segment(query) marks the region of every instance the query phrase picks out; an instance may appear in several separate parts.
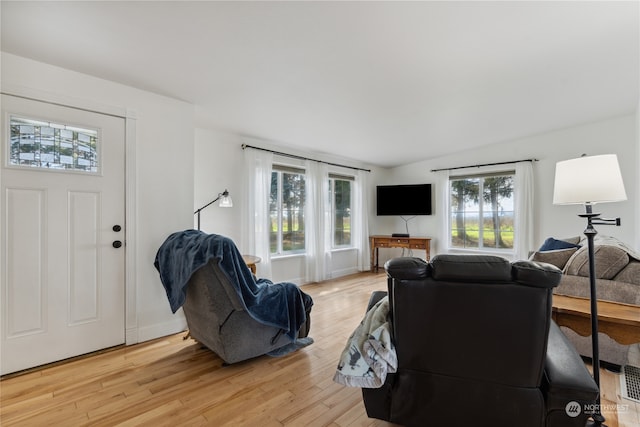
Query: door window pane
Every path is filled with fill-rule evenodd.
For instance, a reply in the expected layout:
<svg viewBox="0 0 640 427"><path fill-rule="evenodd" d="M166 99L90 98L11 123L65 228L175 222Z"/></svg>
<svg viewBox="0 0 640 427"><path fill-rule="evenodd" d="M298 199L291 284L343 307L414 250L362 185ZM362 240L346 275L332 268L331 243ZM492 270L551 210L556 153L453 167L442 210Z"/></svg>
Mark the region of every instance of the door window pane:
<svg viewBox="0 0 640 427"><path fill-rule="evenodd" d="M97 173L99 169L98 147L99 141L97 130L85 129L64 124L47 122L15 116L10 116L10 130L9 165L22 167L55 170L68 170L92 173Z"/></svg>

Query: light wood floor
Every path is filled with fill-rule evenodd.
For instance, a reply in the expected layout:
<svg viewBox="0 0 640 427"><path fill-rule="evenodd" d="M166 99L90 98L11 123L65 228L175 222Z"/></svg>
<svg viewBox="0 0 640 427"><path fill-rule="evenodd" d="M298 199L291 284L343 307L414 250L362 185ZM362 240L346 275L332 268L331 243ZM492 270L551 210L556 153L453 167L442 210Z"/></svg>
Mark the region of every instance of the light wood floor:
<svg viewBox="0 0 640 427"><path fill-rule="evenodd" d="M388 423L367 418L362 401L360 389L343 387L332 381L338 359L347 339L361 319L371 292L386 289L385 274L363 273L332 281L304 286L304 290L314 297L311 335L316 343L284 358L264 357L225 367L217 356L191 340L183 340L180 334L75 360L16 376L4 377L0 383L0 422L1 426L114 426L153 426L242 425L267 427L272 426L393 426ZM609 427L640 427L640 405L620 398L619 376L602 370L605 416Z"/></svg>

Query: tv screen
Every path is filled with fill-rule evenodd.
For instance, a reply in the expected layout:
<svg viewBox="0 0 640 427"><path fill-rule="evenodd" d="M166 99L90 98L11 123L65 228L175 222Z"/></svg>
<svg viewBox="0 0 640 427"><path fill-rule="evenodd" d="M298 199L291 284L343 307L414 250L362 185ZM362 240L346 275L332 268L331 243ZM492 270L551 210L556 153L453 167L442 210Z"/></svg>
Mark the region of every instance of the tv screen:
<svg viewBox="0 0 640 427"><path fill-rule="evenodd" d="M432 205L431 184L413 184L411 185L393 185L377 186L377 216L389 216L394 215L399 216L422 215L432 215Z"/></svg>

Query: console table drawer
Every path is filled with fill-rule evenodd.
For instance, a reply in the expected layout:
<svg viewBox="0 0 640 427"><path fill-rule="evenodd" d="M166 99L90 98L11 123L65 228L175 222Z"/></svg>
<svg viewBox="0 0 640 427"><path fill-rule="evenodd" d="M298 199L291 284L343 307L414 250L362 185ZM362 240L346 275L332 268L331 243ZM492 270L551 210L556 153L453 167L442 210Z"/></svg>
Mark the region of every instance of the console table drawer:
<svg viewBox="0 0 640 427"><path fill-rule="evenodd" d="M386 247L391 247L392 242L391 239L375 239L372 244L375 244L375 246L388 248Z"/></svg>
<svg viewBox="0 0 640 427"><path fill-rule="evenodd" d="M378 270L378 248L396 248L409 249L424 250L426 255L426 260L430 261L430 238L424 237L397 237L386 235L378 235L374 236L370 236L371 256L371 264L373 272Z"/></svg>
<svg viewBox="0 0 640 427"><path fill-rule="evenodd" d="M407 245L407 247L409 246L410 242L410 240L408 239L393 239L393 243L397 245Z"/></svg>

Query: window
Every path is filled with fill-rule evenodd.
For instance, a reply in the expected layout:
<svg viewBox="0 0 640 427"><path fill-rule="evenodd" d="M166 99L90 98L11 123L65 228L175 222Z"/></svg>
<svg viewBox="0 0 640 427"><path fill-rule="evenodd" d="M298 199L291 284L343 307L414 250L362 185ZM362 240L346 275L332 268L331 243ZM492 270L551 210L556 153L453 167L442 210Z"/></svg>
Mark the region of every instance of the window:
<svg viewBox="0 0 640 427"><path fill-rule="evenodd" d="M98 158L97 154L98 134L96 130L83 129L62 124L41 121L19 117L11 116L10 121L11 135L10 139L11 143L9 158L9 165L14 166L58 170L70 170L94 173L98 173Z"/></svg>
<svg viewBox="0 0 640 427"><path fill-rule="evenodd" d="M452 248L513 250L514 237L514 181L515 171L503 172L503 173L457 177L451 177L450 182L450 244Z"/></svg>
<svg viewBox="0 0 640 427"><path fill-rule="evenodd" d="M351 213L351 194L353 178L330 174L329 185L332 225L331 223L333 240L332 244L333 248L348 247L352 246L351 233L352 220Z"/></svg>
<svg viewBox="0 0 640 427"><path fill-rule="evenodd" d="M284 166L274 165L271 178L270 203L269 207L270 217L270 251L272 255L279 255L305 252L305 229L304 216L305 182L304 170Z"/></svg>

